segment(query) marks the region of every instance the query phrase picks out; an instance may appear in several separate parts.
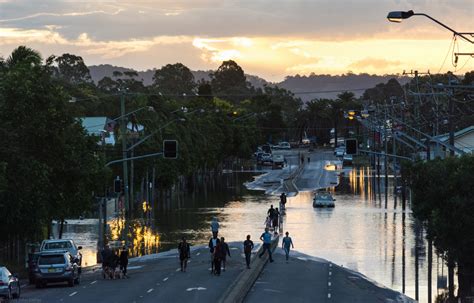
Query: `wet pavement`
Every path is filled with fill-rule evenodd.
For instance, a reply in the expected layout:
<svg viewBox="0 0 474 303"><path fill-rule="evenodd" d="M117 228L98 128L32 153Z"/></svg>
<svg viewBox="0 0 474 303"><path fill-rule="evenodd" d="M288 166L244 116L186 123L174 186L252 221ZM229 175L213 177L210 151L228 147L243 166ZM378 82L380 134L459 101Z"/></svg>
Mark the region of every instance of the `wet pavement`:
<svg viewBox="0 0 474 303"><path fill-rule="evenodd" d="M416 281L418 278L420 302L427 302L427 271L426 242L423 237L423 231L416 226L408 205L406 209L402 209L399 201L395 204L390 179L389 198L386 209L384 202L373 196L374 184L369 177L371 173L367 168L359 169L349 170L340 180L339 186L335 189L336 207L332 209L313 209L312 204L312 193L303 193L288 199L284 228L291 233L297 250L308 255L324 258L344 267L358 271L381 284L398 291L404 291L409 297L414 297ZM138 220L139 233L135 237L135 245L143 247L136 253L165 251L176 247L178 239L185 234L193 245L206 244L210 233L210 223L213 216L217 216L221 226L221 233L229 241L242 241L247 233L255 239L261 234L264 224L262 217L266 212L270 204L278 205L279 197L246 190L241 184L252 180L253 173L235 173L223 176L214 187L199 191L167 206L166 205L155 211L154 221L149 222ZM446 270L434 255L433 272L433 295L437 293L436 280L438 276L446 275ZM317 153L320 160L332 154Z"/></svg>

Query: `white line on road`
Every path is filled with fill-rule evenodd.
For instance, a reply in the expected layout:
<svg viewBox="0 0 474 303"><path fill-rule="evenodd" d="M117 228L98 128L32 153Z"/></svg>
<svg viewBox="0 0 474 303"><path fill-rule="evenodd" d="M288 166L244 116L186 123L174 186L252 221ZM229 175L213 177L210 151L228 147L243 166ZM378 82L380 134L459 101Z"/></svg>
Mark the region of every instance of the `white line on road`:
<svg viewBox="0 0 474 303"><path fill-rule="evenodd" d="M282 293L282 291L271 289L263 289L263 291L271 292L278 293Z"/></svg>
<svg viewBox="0 0 474 303"><path fill-rule="evenodd" d="M329 276L333 275L332 274L332 272L329 272Z"/></svg>
<svg viewBox="0 0 474 303"><path fill-rule="evenodd" d="M181 270L181 268L177 268L176 271L177 272Z"/></svg>
<svg viewBox="0 0 474 303"><path fill-rule="evenodd" d="M164 283L166 281L170 278L167 277L166 276L163 280Z"/></svg>
<svg viewBox="0 0 474 303"><path fill-rule="evenodd" d="M331 286L331 282L328 282L328 286Z"/></svg>
<svg viewBox="0 0 474 303"><path fill-rule="evenodd" d="M150 293L155 289L151 288L146 292L148 293Z"/></svg>
<svg viewBox="0 0 474 303"><path fill-rule="evenodd" d="M202 287L195 287L191 288L187 288L186 291L190 292L188 291L198 290L196 291L206 290L206 288Z"/></svg>
<svg viewBox="0 0 474 303"><path fill-rule="evenodd" d="M97 281L96 279L94 282L93 280L90 284L92 285L98 282Z"/></svg>
<svg viewBox="0 0 474 303"><path fill-rule="evenodd" d="M330 299L331 298L331 294L329 292L328 294L328 298Z"/></svg>
<svg viewBox="0 0 474 303"><path fill-rule="evenodd" d="M77 294L77 291L74 292L68 295L71 297Z"/></svg>
<svg viewBox="0 0 474 303"><path fill-rule="evenodd" d="M200 254L200 252L199 252L195 255L199 256Z"/></svg>

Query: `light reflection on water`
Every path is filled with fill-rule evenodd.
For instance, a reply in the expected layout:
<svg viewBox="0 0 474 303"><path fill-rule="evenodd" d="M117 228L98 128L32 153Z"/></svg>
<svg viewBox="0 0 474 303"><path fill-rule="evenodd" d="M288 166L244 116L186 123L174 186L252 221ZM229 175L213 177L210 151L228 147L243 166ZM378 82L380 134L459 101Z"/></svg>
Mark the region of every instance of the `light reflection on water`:
<svg viewBox="0 0 474 303"><path fill-rule="evenodd" d="M399 202L396 207L392 194L393 187L389 187L389 204L385 210L385 201L373 200L374 190L370 177L372 173L369 168L363 168L358 171L354 170L346 173L347 177L343 178L334 195L337 200L335 209L313 209L312 204L312 194L307 192L288 199L284 229L290 232L297 250L307 254L327 259L335 263L362 273L371 279L395 290L402 291L402 281L405 280L405 292L409 297L415 298L415 223L408 205L403 211ZM210 236L210 224L212 217L217 216L221 225L220 234L230 241L243 241L248 233L256 242L264 227L264 217L270 204L278 205L278 198L247 191L240 185L252 176L242 174L238 177L229 175L222 178L223 187L218 187L213 191L192 195L166 209L161 208L155 211L155 221L136 220L132 223L133 229L133 255L139 255L174 249L182 235L186 236L192 244L207 244ZM427 302L427 269L426 242L418 231L419 279L420 302ZM124 223L121 219L109 222L112 239L120 239ZM436 294L437 258L433 256L433 293Z"/></svg>

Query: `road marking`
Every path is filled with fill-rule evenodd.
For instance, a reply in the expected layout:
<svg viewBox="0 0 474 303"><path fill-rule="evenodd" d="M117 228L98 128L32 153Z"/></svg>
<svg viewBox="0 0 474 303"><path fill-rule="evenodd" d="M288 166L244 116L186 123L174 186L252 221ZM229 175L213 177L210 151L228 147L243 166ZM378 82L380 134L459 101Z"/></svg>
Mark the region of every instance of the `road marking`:
<svg viewBox="0 0 474 303"><path fill-rule="evenodd" d="M144 266L130 266L126 268L129 270L139 269L143 267Z"/></svg>
<svg viewBox="0 0 474 303"><path fill-rule="evenodd" d="M330 299L331 298L331 294L329 292L328 294L328 298Z"/></svg>
<svg viewBox="0 0 474 303"><path fill-rule="evenodd" d="M332 264L330 262L329 267L332 267Z"/></svg>
<svg viewBox="0 0 474 303"><path fill-rule="evenodd" d="M150 293L155 289L151 288L146 292L148 293Z"/></svg>
<svg viewBox="0 0 474 303"><path fill-rule="evenodd" d="M282 293L282 291L271 289L263 289L263 291L271 292L278 293Z"/></svg>
<svg viewBox="0 0 474 303"><path fill-rule="evenodd" d="M198 290L196 291L206 290L206 288L202 287L195 287L191 288L187 288L186 291L190 292L188 291Z"/></svg>
<svg viewBox="0 0 474 303"><path fill-rule="evenodd" d="M163 282L165 282L170 278L167 277L166 276L163 280Z"/></svg>
<svg viewBox="0 0 474 303"><path fill-rule="evenodd" d="M200 254L200 252L199 252L195 255L199 256Z"/></svg>
<svg viewBox="0 0 474 303"><path fill-rule="evenodd" d="M98 282L97 281L96 279L94 282L93 280L90 284L92 285Z"/></svg>
<svg viewBox="0 0 474 303"><path fill-rule="evenodd" d="M328 286L331 286L331 282L328 282Z"/></svg>
<svg viewBox="0 0 474 303"><path fill-rule="evenodd" d="M77 291L74 292L68 295L71 297L77 294Z"/></svg>
<svg viewBox="0 0 474 303"><path fill-rule="evenodd" d="M177 268L176 271L177 272L181 270L181 268Z"/></svg>
<svg viewBox="0 0 474 303"><path fill-rule="evenodd" d="M329 272L329 276L333 275L332 274L332 272Z"/></svg>

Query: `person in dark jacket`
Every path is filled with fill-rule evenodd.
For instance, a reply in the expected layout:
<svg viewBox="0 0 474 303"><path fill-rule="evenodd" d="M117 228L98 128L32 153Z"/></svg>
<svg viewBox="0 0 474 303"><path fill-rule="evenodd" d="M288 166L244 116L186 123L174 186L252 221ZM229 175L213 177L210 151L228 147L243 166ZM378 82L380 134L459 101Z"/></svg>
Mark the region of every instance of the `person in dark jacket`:
<svg viewBox="0 0 474 303"><path fill-rule="evenodd" d="M216 275L220 275L221 271L221 264L223 252L223 247L220 241L216 243L218 244L214 247L213 257L214 261L214 274Z"/></svg>
<svg viewBox="0 0 474 303"><path fill-rule="evenodd" d="M227 255L231 258L230 251L228 244L225 242L225 238L223 237L221 237L220 242L222 246L222 250L221 259L223 267L223 271L225 271L226 267L226 259Z"/></svg>
<svg viewBox="0 0 474 303"><path fill-rule="evenodd" d="M128 250L126 246L123 246L121 251L120 252L120 257L119 255L120 263L120 270L123 274L123 276L128 278L127 274L128 260L128 254L129 254Z"/></svg>
<svg viewBox="0 0 474 303"><path fill-rule="evenodd" d="M211 274L215 273L214 266L215 262L214 261L214 252L215 248L220 241L217 237L218 236L213 236L209 241L209 248L211 256Z"/></svg>
<svg viewBox="0 0 474 303"><path fill-rule="evenodd" d="M186 272L187 262L190 257L190 246L188 242L187 244L185 237L183 237L181 242L179 243L178 248L180 262L181 268L181 272Z"/></svg>
<svg viewBox="0 0 474 303"><path fill-rule="evenodd" d="M245 257L246 261L247 269L251 269L250 268L251 252L254 247L254 245L253 241L250 240L251 236L249 235L247 235L247 239L243 242Z"/></svg>

